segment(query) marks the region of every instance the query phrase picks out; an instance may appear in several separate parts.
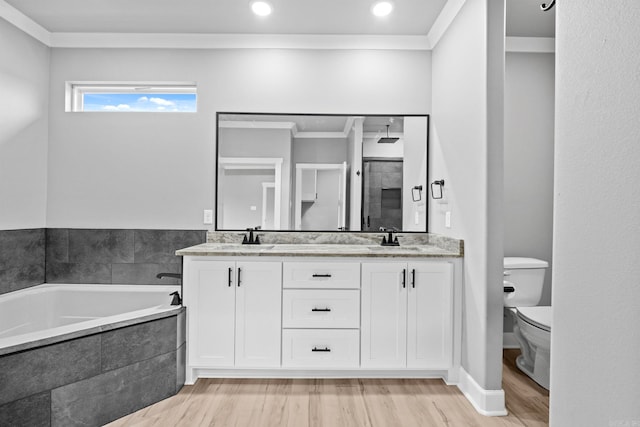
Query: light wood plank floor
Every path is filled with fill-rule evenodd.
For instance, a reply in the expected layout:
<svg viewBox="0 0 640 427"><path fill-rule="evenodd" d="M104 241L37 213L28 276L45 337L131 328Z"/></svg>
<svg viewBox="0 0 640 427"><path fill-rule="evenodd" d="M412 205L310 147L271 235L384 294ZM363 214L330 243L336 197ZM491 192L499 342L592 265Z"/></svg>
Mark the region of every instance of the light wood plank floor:
<svg viewBox="0 0 640 427"><path fill-rule="evenodd" d="M503 361L503 383L509 415L504 417L486 417L478 414L456 387L446 385L440 380L384 379L212 379L199 379L194 386L185 386L177 395L110 423L109 427L183 426L312 427L370 426L377 427L500 426L548 426L549 393L516 369L515 363L519 350L505 350Z"/></svg>

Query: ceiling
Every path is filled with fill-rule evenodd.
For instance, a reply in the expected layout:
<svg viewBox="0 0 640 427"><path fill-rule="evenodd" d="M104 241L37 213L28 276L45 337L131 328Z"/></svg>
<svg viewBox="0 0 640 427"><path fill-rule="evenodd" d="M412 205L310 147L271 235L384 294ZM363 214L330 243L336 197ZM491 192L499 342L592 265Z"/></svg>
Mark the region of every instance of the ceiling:
<svg viewBox="0 0 640 427"><path fill-rule="evenodd" d="M249 0L3 0L51 33L131 33L154 34L236 34L317 35L426 36L448 0L395 0L395 9L389 17L377 18L369 12L374 0L271 0L275 10L271 16L264 18L255 16L250 12ZM541 13L539 6L541 0L507 0L507 36L554 37L555 20L553 12Z"/></svg>

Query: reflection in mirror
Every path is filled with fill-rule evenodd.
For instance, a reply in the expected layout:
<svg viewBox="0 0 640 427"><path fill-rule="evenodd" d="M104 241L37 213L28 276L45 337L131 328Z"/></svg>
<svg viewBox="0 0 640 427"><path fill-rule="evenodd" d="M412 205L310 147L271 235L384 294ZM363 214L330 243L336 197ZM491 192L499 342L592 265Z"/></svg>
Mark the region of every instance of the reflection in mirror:
<svg viewBox="0 0 640 427"><path fill-rule="evenodd" d="M426 197L416 198L412 192L427 187L428 115L389 116L217 113L217 155L216 230L242 230L259 226L262 230L355 231L379 231L382 227L404 231L427 231L427 216Z"/></svg>

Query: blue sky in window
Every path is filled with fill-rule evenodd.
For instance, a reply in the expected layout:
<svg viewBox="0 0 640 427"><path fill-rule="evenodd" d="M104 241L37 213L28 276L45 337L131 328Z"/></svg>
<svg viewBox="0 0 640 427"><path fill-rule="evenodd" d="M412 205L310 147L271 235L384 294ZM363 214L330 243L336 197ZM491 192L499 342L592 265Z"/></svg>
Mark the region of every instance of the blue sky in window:
<svg viewBox="0 0 640 427"><path fill-rule="evenodd" d="M160 94L118 93L110 94L102 93L98 94L84 93L83 98L84 107L82 111L123 112L196 112L196 94Z"/></svg>

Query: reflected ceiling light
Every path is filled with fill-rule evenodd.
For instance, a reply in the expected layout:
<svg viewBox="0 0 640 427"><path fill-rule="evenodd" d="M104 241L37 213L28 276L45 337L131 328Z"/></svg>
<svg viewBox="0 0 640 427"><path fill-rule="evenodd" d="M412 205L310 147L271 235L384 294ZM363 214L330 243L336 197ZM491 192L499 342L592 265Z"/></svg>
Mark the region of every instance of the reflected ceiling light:
<svg viewBox="0 0 640 427"><path fill-rule="evenodd" d="M381 17L389 15L392 12L393 8L393 3L389 1L380 1L375 3L374 3L371 9L371 12L376 16Z"/></svg>
<svg viewBox="0 0 640 427"><path fill-rule="evenodd" d="M271 14L272 12L272 7L270 3L265 1L253 1L251 4L251 8L254 14L258 15L259 16L267 16Z"/></svg>

